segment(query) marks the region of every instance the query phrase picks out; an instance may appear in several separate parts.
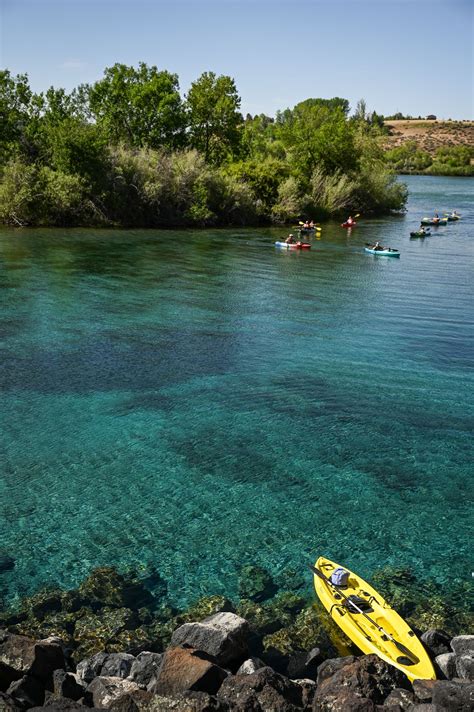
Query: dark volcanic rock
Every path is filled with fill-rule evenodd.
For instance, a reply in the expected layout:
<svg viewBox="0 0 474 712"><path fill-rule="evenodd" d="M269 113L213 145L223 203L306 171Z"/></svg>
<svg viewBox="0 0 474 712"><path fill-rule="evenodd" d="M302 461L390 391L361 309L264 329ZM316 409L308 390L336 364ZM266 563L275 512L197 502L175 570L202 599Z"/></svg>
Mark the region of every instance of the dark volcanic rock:
<svg viewBox="0 0 474 712"><path fill-rule="evenodd" d="M446 681L437 681L433 689L433 693L432 702L438 712L438 709L444 711L446 710L456 712L472 712L474 695L474 684L466 682Z"/></svg>
<svg viewBox="0 0 474 712"><path fill-rule="evenodd" d="M53 674L54 698L68 698L76 701L82 698L85 692L85 685L81 685L77 680L75 675L62 670L56 670Z"/></svg>
<svg viewBox="0 0 474 712"><path fill-rule="evenodd" d="M0 692L0 712L19 712L20 708L12 697L4 692Z"/></svg>
<svg viewBox="0 0 474 712"><path fill-rule="evenodd" d="M286 675L292 679L310 679L316 681L318 668L321 662L321 654L319 648L314 648L308 653L301 653L290 656L287 664Z"/></svg>
<svg viewBox="0 0 474 712"><path fill-rule="evenodd" d="M206 693L197 691L177 694L172 696L154 695L146 707L146 712L231 712L227 704ZM114 706L110 709L115 710Z"/></svg>
<svg viewBox="0 0 474 712"><path fill-rule="evenodd" d="M433 688L436 683L436 680L429 680L419 679L414 681L412 684L416 699L420 702L431 702L433 693Z"/></svg>
<svg viewBox="0 0 474 712"><path fill-rule="evenodd" d="M317 682L318 686L337 672L346 666L351 665L358 659L354 656L348 656L341 658L333 658L323 661L319 666L317 672Z"/></svg>
<svg viewBox="0 0 474 712"><path fill-rule="evenodd" d="M104 652L100 652L79 662L76 669L77 674L84 682L89 683L96 677L100 675L101 670L109 654Z"/></svg>
<svg viewBox="0 0 474 712"><path fill-rule="evenodd" d="M156 679L163 659L163 654L144 651L139 654L133 662L131 668L128 678L129 679L139 685L140 688L146 689L151 682Z"/></svg>
<svg viewBox="0 0 474 712"><path fill-rule="evenodd" d="M221 668L202 655L199 651L187 648L174 647L165 651L157 680L149 686L149 691L161 695L171 695L191 690L207 692L211 694L215 694L228 674Z"/></svg>
<svg viewBox="0 0 474 712"><path fill-rule="evenodd" d="M273 712L294 712L303 709L303 691L301 686L275 672L270 667L265 667L250 675L238 675L228 677L223 683L217 695L218 699L222 700L227 703L233 712L259 712L269 710Z"/></svg>
<svg viewBox="0 0 474 712"><path fill-rule="evenodd" d="M135 660L135 656L125 653L112 653L107 656L100 673L103 676L125 678L129 677L132 666Z"/></svg>
<svg viewBox="0 0 474 712"><path fill-rule="evenodd" d="M137 712L147 707L152 699L152 694L144 690L138 690L124 694L114 701L109 708L115 712Z"/></svg>
<svg viewBox="0 0 474 712"><path fill-rule="evenodd" d="M408 712L414 703L414 696L412 692L401 688L395 688L388 696L385 700L384 705L384 709L392 708L393 712Z"/></svg>
<svg viewBox="0 0 474 712"><path fill-rule="evenodd" d="M173 633L171 641L172 646L185 645L204 652L214 658L219 665L226 665L243 657L247 654L248 650L247 642L249 630L248 623L243 619L232 613L223 612L214 615L199 623L188 623L181 626Z"/></svg>
<svg viewBox="0 0 474 712"><path fill-rule="evenodd" d="M371 710L376 704L381 705L392 690L398 687L408 687L407 679L401 672L390 666L374 655L358 657L352 663L343 665L331 675L324 678L324 674L330 671L328 667L322 672L315 695L313 707L314 712L322 712L326 710L333 712L344 712L350 709Z"/></svg>
<svg viewBox="0 0 474 712"><path fill-rule="evenodd" d="M463 655L461 656L457 656L455 661L457 676L462 679L472 681L474 680L474 657L469 655Z"/></svg>
<svg viewBox="0 0 474 712"><path fill-rule="evenodd" d="M421 634L421 640L429 653L431 653L432 657L450 652L451 648L450 647L451 637L444 631L436 629L431 629Z"/></svg>
<svg viewBox="0 0 474 712"><path fill-rule="evenodd" d="M138 686L133 682L116 677L112 677L98 676L87 686L87 693L91 696L94 706L98 708L109 708L111 704L120 698L121 696L139 691Z"/></svg>
<svg viewBox="0 0 474 712"><path fill-rule="evenodd" d="M39 680L31 675L24 675L24 676L10 685L6 693L10 695L21 708L25 709L43 704L45 695L44 687Z"/></svg>
<svg viewBox="0 0 474 712"><path fill-rule="evenodd" d="M66 698L54 699L46 701L45 702L44 706L31 708L30 712L75 712L77 709L80 712L93 712L96 708L85 707L83 704Z"/></svg>
<svg viewBox="0 0 474 712"><path fill-rule="evenodd" d="M32 675L44 683L48 688L52 690L52 674L55 669L65 669L65 659L61 645L47 641L35 641L26 637L8 633L4 631L0 635L0 680L6 680L9 676L17 679L26 674Z"/></svg>

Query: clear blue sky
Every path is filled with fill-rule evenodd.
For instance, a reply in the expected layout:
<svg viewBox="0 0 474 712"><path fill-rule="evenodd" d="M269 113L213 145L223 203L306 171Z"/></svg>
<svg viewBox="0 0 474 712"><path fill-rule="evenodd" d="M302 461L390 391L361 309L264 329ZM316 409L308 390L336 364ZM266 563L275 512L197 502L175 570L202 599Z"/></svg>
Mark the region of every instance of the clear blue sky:
<svg viewBox="0 0 474 712"><path fill-rule="evenodd" d="M244 112L273 114L306 98L339 96L349 99L352 107L363 97L368 107L386 115L399 111L413 115L433 113L444 118L474 118L473 97L473 0L465 0L209 0L43 0L0 0L0 64L14 73L28 73L33 90L40 91L52 85L70 90L81 82L92 82L100 78L104 68L118 62L136 65L140 60L178 74L182 93L204 70L232 76L236 82Z"/></svg>

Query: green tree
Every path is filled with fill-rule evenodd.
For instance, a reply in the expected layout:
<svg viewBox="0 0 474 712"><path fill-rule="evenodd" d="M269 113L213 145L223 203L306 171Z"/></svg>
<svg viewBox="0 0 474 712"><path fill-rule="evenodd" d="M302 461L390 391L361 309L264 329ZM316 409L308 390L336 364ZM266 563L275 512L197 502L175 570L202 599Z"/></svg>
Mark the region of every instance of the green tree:
<svg viewBox="0 0 474 712"><path fill-rule="evenodd" d="M212 72L205 72L192 84L187 96L187 105L189 113L189 135L191 146L202 152L207 162L218 164L223 162L227 158L238 154L240 147L243 120L239 111L240 107L240 101L234 80L228 76L222 75L218 77Z"/></svg>
<svg viewBox="0 0 474 712"><path fill-rule="evenodd" d="M178 76L167 71L158 71L155 66L149 67L144 63L140 63L138 69L117 63L112 67L105 69L104 78L89 87L89 101L91 114L112 142L123 142L136 147L164 147L173 149L182 146L185 140L185 112L179 91Z"/></svg>
<svg viewBox="0 0 474 712"><path fill-rule="evenodd" d="M1 70L0 75L0 160L3 164L14 151L20 149L25 135L25 131L34 110L34 96L29 86L27 74L12 76L8 70Z"/></svg>

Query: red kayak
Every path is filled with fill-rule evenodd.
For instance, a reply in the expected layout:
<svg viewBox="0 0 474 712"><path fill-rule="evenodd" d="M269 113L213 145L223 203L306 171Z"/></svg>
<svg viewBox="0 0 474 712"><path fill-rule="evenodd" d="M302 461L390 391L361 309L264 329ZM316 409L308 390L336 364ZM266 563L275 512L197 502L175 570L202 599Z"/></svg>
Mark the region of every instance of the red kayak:
<svg viewBox="0 0 474 712"><path fill-rule="evenodd" d="M341 227L346 228L350 228L355 227L357 223L354 221L350 223L346 222L345 222L341 224Z"/></svg>
<svg viewBox="0 0 474 712"><path fill-rule="evenodd" d="M294 243L288 243L280 241L276 241L278 242L275 242L275 246L285 249L311 249L311 244L309 243L298 242Z"/></svg>

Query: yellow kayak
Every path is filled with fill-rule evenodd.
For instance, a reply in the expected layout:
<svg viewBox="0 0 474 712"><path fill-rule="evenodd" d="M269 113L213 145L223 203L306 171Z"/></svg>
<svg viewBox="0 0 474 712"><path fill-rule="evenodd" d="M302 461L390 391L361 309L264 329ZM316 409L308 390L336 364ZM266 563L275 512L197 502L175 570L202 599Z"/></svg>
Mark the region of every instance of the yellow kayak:
<svg viewBox="0 0 474 712"><path fill-rule="evenodd" d="M317 561L313 570L321 574L314 573L314 584L316 592L323 605L337 624L362 652L377 655L383 660L399 669L412 681L416 679L436 679L436 675L431 661L421 642L403 619L391 607L376 590L356 574L321 556ZM332 585L324 580L332 576L336 582L343 581L342 585Z"/></svg>

